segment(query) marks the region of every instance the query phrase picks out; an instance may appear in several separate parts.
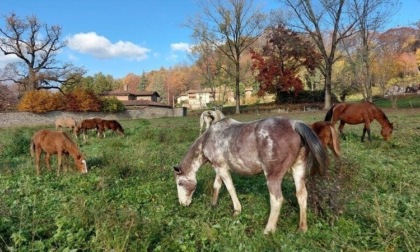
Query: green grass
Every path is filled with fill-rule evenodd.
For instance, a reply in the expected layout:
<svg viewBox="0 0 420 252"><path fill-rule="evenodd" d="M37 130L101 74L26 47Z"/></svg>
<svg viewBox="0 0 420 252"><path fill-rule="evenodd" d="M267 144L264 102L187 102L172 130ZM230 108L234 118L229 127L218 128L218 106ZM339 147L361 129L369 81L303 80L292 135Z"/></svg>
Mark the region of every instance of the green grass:
<svg viewBox="0 0 420 252"><path fill-rule="evenodd" d="M293 182L290 174L285 177L283 191L285 197L276 234L262 235L269 213L269 199L264 176L246 177L234 175L233 180L244 211L238 216L233 218L232 203L226 189L222 188L218 206L210 206L214 172L208 164L198 171L198 187L190 207L181 207L178 202L172 167L178 164L199 133L199 116L145 120L120 121L127 132L124 138L115 135L99 140L92 133L86 143L78 142L82 151L88 158L89 173L83 176L74 170L57 178L54 171L43 171L42 176L36 177L33 162L28 151L31 134L42 127L22 127L0 129L0 251L201 251L417 251L420 244L420 203L419 199L420 163L420 109L385 111L390 120L397 125L391 142L384 142L380 137L380 126L376 121L372 125L372 142L360 143L362 125L346 125L341 142L343 156L341 160L331 159L330 180L319 181L321 196L321 213L310 201L308 212L308 232L304 234L296 232L299 217ZM325 111L302 113L290 113L285 116L311 122L324 119ZM241 121L247 121L272 115L260 111L260 115L247 114L232 117ZM56 167L55 157L51 166ZM54 128L48 125L43 128Z"/></svg>

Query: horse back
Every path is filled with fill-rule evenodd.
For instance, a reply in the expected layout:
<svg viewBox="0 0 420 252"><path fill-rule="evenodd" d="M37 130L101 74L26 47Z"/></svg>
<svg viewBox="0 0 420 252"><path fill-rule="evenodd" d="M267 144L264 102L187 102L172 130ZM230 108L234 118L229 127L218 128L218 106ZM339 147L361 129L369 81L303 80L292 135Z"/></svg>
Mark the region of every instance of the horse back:
<svg viewBox="0 0 420 252"><path fill-rule="evenodd" d="M227 166L235 172L240 174L249 175L257 174L264 170L266 173L273 174L273 173L284 174L293 164L299 155L301 148L301 139L298 133L295 132L288 119L284 118L270 118L247 123L240 123L230 118L226 118L217 122L208 130L203 135L203 153L213 166L220 167ZM289 148L283 148L286 144Z"/></svg>
<svg viewBox="0 0 420 252"><path fill-rule="evenodd" d="M46 152L53 154L57 153L66 149L66 146L70 140L71 144L73 142L72 141L65 132L57 131L45 130L41 130L37 132L36 132L33 137L33 143L36 147L41 148Z"/></svg>

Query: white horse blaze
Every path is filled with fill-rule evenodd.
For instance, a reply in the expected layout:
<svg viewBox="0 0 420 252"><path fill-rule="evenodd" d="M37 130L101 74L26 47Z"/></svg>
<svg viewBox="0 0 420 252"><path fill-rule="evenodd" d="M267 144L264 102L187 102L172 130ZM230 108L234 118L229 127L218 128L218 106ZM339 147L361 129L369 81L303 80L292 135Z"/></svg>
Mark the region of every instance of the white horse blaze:
<svg viewBox="0 0 420 252"><path fill-rule="evenodd" d="M83 169L82 173L87 173L88 172L87 169L87 165L86 160L83 160L81 161L84 167L84 171Z"/></svg>

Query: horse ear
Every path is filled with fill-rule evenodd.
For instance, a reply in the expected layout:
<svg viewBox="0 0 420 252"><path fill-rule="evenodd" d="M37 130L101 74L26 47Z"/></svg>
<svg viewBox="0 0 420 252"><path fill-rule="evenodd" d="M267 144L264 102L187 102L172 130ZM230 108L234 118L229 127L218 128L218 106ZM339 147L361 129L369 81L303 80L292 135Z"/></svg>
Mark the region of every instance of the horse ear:
<svg viewBox="0 0 420 252"><path fill-rule="evenodd" d="M180 175L182 172L180 168L181 167L174 166L176 167L173 167L174 170L177 175Z"/></svg>

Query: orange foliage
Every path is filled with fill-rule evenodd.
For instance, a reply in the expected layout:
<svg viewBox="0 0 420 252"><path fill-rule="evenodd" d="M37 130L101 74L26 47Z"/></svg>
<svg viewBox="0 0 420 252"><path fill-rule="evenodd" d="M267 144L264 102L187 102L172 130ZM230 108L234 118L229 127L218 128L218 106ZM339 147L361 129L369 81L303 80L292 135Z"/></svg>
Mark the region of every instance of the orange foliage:
<svg viewBox="0 0 420 252"><path fill-rule="evenodd" d="M18 111L26 111L36 113L44 113L50 111L62 110L82 112L91 111L100 111L101 103L98 97L91 91L86 90L81 88L78 88L64 95L61 93L53 93L49 91L45 90L40 90L30 91L25 94L20 101L18 105Z"/></svg>
<svg viewBox="0 0 420 252"><path fill-rule="evenodd" d="M100 111L101 105L99 98L95 95L93 91L88 90L80 88L76 88L65 96L65 109L68 111L82 112L91 111Z"/></svg>
<svg viewBox="0 0 420 252"><path fill-rule="evenodd" d="M46 90L33 90L35 91L30 91L26 93L21 99L18 105L18 111L26 111L36 113L44 113L49 111L58 110L60 109L60 102L57 102L58 98L57 98L59 94L54 94Z"/></svg>

